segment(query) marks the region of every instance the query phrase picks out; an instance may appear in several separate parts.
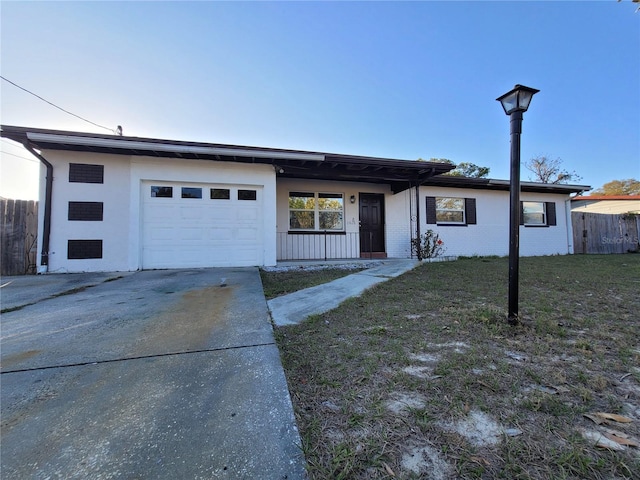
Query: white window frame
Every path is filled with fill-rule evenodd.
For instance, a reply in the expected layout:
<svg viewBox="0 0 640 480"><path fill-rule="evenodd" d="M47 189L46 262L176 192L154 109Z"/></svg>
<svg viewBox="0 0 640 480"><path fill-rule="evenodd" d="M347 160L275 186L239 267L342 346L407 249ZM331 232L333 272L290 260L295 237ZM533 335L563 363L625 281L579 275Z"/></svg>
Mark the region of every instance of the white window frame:
<svg viewBox="0 0 640 480"><path fill-rule="evenodd" d="M523 225L528 226L548 226L548 219L546 207L546 202L540 201L522 201L522 221ZM527 221L526 218L525 213L527 209L527 203L530 206L534 205L542 207L541 212L537 208L532 214L538 215L542 214L542 222L535 222Z"/></svg>
<svg viewBox="0 0 640 480"><path fill-rule="evenodd" d="M298 191L289 192L288 201L289 203L292 196L300 196L305 195L305 198L314 198L313 209L301 209L291 208L290 203L288 205L288 220L289 231L300 232L345 232L345 226L344 216L345 197L344 193L334 192L320 192ZM294 228L291 224L291 212L313 212L314 223L313 228ZM321 213L333 212L341 214L341 227L332 229L324 228L320 228L320 219ZM320 198L339 198L341 201L341 209L324 209L320 208ZM321 197L324 195L329 195L332 197ZM298 195L291 195L293 194L300 194Z"/></svg>
<svg viewBox="0 0 640 480"><path fill-rule="evenodd" d="M435 197L436 209L436 224L465 225L466 223L466 207L465 198L459 197ZM452 212L456 213L459 212L462 214L462 221L442 220L438 218L441 212L445 213ZM461 208L440 208L439 204L443 200L455 200L461 202Z"/></svg>

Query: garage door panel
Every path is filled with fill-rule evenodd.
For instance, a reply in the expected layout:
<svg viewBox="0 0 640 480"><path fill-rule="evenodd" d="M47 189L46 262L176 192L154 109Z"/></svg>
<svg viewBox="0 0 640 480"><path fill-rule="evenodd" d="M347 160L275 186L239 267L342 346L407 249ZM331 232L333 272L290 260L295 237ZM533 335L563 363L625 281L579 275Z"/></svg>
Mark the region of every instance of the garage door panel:
<svg viewBox="0 0 640 480"><path fill-rule="evenodd" d="M263 264L263 235L261 218L263 214L262 191L253 187L248 188L257 191L256 200L238 200L237 189L247 189L247 186L223 185L189 185L190 187L201 188L208 193L210 188L230 189L230 200L210 199L208 194L200 198L168 198L155 198L150 196L151 185L158 183L142 182L143 205L142 234L142 268L182 268L216 266L251 266ZM166 183L161 186L173 186L174 196L185 185L177 183Z"/></svg>
<svg viewBox="0 0 640 480"><path fill-rule="evenodd" d="M191 220L193 221L202 220L205 212L205 208L201 206L192 206L180 206L180 218L183 220Z"/></svg>
<svg viewBox="0 0 640 480"><path fill-rule="evenodd" d="M255 229L243 228L238 228L236 231L236 238L241 241L247 241L254 242L258 240L257 233Z"/></svg>
<svg viewBox="0 0 640 480"><path fill-rule="evenodd" d="M259 214L257 208L241 208L237 210L237 219L243 221L243 220L248 221L254 221L258 219Z"/></svg>

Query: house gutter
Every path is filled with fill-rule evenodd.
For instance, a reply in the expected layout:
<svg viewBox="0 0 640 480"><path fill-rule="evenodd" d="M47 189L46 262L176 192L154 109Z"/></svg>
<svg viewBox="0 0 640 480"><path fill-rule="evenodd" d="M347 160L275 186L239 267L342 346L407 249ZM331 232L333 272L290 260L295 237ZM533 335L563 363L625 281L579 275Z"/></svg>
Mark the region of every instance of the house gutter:
<svg viewBox="0 0 640 480"><path fill-rule="evenodd" d="M51 225L51 205L52 197L53 175L53 165L45 159L42 155L37 152L29 142L25 142L23 145L29 152L37 158L45 165L46 169L45 200L44 210L43 229L40 265L45 267L44 271L40 271L37 273L47 273L48 271Z"/></svg>

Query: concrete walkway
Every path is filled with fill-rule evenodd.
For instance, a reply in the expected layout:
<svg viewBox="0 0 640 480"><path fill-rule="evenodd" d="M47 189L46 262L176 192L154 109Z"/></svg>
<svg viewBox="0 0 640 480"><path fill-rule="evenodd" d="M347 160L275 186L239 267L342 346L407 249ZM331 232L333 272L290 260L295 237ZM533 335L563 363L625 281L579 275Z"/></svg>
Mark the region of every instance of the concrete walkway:
<svg viewBox="0 0 640 480"><path fill-rule="evenodd" d="M278 326L290 325L299 323L311 315L323 313L337 307L347 299L359 295L364 291L372 286L398 276L416 267L420 263L413 259L386 259L377 266L346 276L325 284L312 287L272 299L267 302L274 324Z"/></svg>

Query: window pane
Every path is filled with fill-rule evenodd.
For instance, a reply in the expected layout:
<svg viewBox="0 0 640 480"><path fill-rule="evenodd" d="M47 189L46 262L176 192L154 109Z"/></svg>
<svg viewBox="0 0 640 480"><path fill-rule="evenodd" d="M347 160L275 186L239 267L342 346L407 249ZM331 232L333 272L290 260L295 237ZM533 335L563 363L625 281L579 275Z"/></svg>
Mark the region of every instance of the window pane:
<svg viewBox="0 0 640 480"><path fill-rule="evenodd" d="M463 212L451 211L437 211L436 216L436 221L444 223L464 223L464 217Z"/></svg>
<svg viewBox="0 0 640 480"><path fill-rule="evenodd" d="M249 200L249 201L258 199L257 198L257 194L256 190L238 190L238 200Z"/></svg>
<svg viewBox="0 0 640 480"><path fill-rule="evenodd" d="M465 201L463 198L441 197L436 197L436 223L465 223Z"/></svg>
<svg viewBox="0 0 640 480"><path fill-rule="evenodd" d="M343 213L335 211L320 211L319 216L320 230L343 230Z"/></svg>
<svg viewBox="0 0 640 480"><path fill-rule="evenodd" d="M450 210L457 210L464 211L464 200L465 199L461 198L436 197L436 209L439 210L443 209Z"/></svg>
<svg viewBox="0 0 640 480"><path fill-rule="evenodd" d="M212 199L229 200L230 198L230 190L228 189L223 189L213 188L211 189L210 190L210 198Z"/></svg>
<svg viewBox="0 0 640 480"><path fill-rule="evenodd" d="M314 211L290 211L290 229L315 229Z"/></svg>
<svg viewBox="0 0 640 480"><path fill-rule="evenodd" d="M202 189L200 188L186 187L182 187L181 192L182 199L183 198L189 198L198 199L202 198Z"/></svg>
<svg viewBox="0 0 640 480"><path fill-rule="evenodd" d="M289 199L289 209L308 210L313 210L315 207L315 202L314 193L290 192Z"/></svg>
<svg viewBox="0 0 640 480"><path fill-rule="evenodd" d="M319 210L332 210L343 211L343 199L342 194L319 194L318 204Z"/></svg>
<svg viewBox="0 0 640 480"><path fill-rule="evenodd" d="M544 202L523 202L523 223L529 225L546 225L545 218Z"/></svg>
<svg viewBox="0 0 640 480"><path fill-rule="evenodd" d="M172 193L173 189L172 187L162 186L151 186L151 197L153 197L172 198L173 194Z"/></svg>

